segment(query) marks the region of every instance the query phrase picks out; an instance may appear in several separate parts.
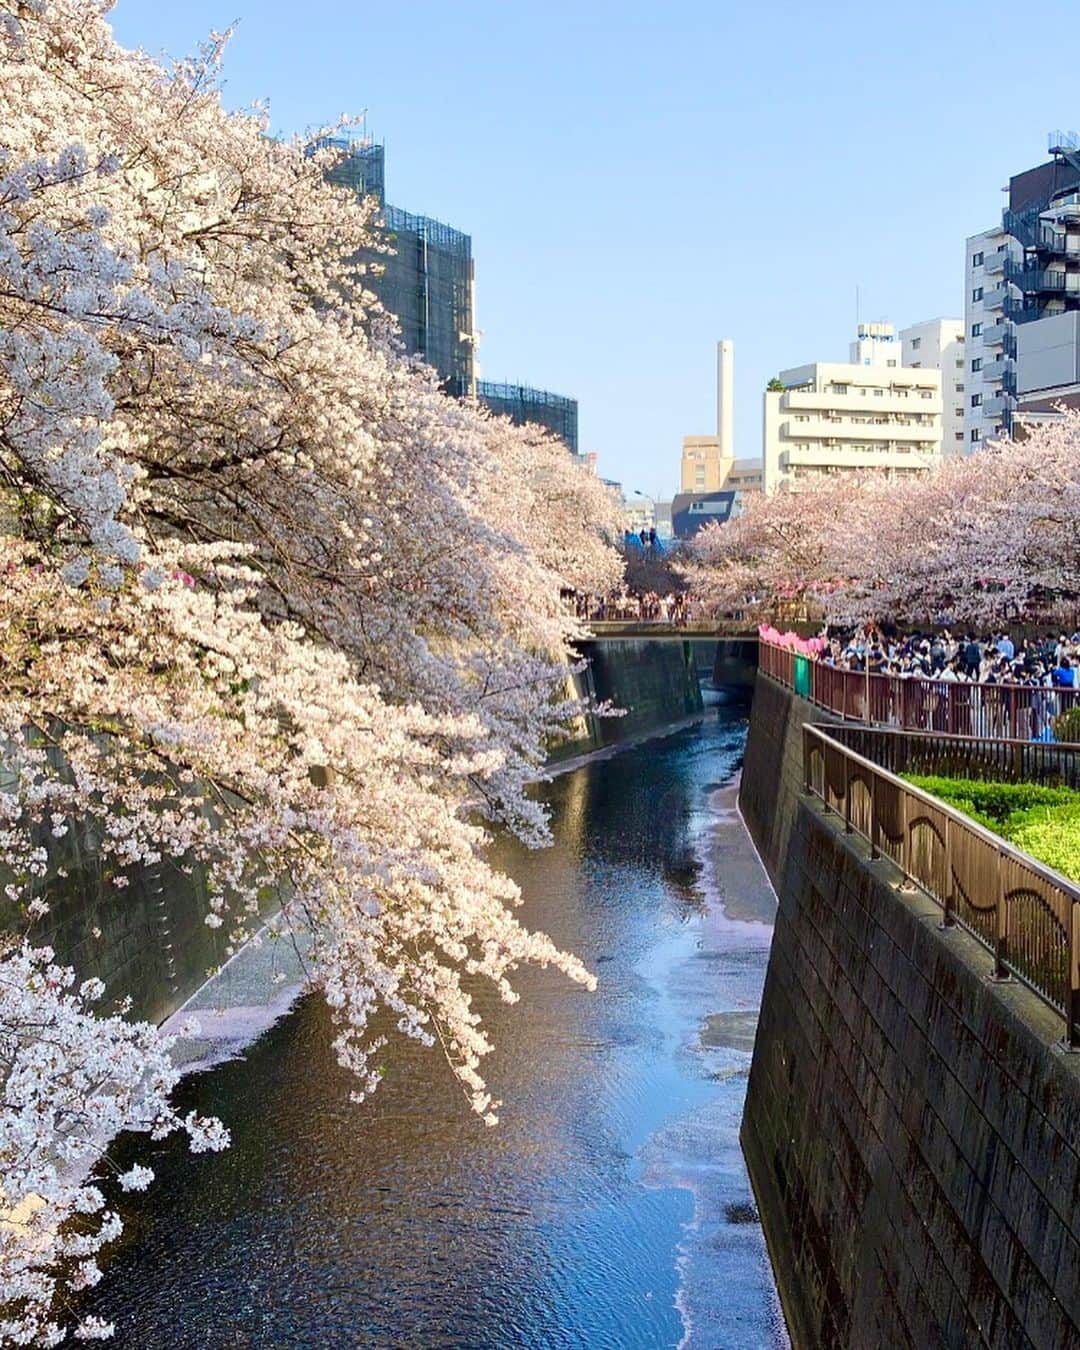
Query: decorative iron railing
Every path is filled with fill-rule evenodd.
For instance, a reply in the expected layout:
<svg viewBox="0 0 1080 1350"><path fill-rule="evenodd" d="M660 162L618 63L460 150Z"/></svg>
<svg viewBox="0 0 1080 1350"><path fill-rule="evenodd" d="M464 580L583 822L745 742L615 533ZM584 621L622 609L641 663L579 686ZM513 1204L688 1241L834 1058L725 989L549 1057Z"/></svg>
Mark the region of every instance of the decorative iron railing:
<svg viewBox="0 0 1080 1350"><path fill-rule="evenodd" d="M900 729L1008 740L1033 740L1059 734L1052 728L1055 717L1080 705L1080 689L1053 688L1007 684L987 684L921 679L843 670L800 655L788 648L773 645L759 641L759 670L791 688L820 707L847 720Z"/></svg>
<svg viewBox="0 0 1080 1350"><path fill-rule="evenodd" d="M993 954L993 978L1003 981L1016 976L1065 1019L1065 1040L1070 1049L1080 1049L1080 887L1025 854L995 834L839 742L824 729L807 724L803 728L804 790L842 818L845 832L858 834L869 842L871 860L885 856L942 908L944 929L959 924Z"/></svg>

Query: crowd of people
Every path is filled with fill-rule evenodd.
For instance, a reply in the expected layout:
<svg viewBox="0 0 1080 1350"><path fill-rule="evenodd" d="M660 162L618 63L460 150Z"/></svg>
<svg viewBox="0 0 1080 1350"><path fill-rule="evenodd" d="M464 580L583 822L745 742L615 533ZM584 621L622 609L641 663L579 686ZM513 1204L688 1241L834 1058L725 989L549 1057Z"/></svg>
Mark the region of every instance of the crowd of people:
<svg viewBox="0 0 1080 1350"><path fill-rule="evenodd" d="M662 595L651 591L639 595L625 587L606 595L592 595L575 592L568 598L578 618L588 622L617 620L627 622L655 622L684 626L692 616L690 603L686 594L673 592Z"/></svg>
<svg viewBox="0 0 1080 1350"><path fill-rule="evenodd" d="M986 684L1003 684L1070 689L1080 687L1080 632L1048 638L1015 638L1003 631L980 637L973 632L961 633L942 632L886 635L880 628L869 628L844 639L825 635L818 658L824 664L840 669L899 677Z"/></svg>

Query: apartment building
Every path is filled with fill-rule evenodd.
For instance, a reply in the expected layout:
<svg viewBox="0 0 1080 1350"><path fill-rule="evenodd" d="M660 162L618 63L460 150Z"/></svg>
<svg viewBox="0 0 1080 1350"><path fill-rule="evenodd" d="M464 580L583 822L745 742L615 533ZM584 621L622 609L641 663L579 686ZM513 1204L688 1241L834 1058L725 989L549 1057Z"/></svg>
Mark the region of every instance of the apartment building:
<svg viewBox="0 0 1080 1350"><path fill-rule="evenodd" d="M898 335L901 351L900 366L910 369L934 369L940 371L942 406L942 453L946 455L963 454L966 449L965 419L967 406L967 386L965 324L963 319L934 318L902 329Z"/></svg>
<svg viewBox="0 0 1080 1350"><path fill-rule="evenodd" d="M1080 329L1074 316L1080 311L1080 139L1075 133L1053 132L1049 138L1049 160L1010 178L1007 203L1000 225L967 239L965 265L965 317L968 352L966 431L968 450L991 437L1012 434L1015 420L1026 413L1045 416L1060 405L1080 405Z"/></svg>
<svg viewBox="0 0 1080 1350"><path fill-rule="evenodd" d="M966 454L1011 427L1012 397L1015 392L1014 364L1016 345L1011 301L1012 291L1005 277L1005 267L1020 255L1020 246L1000 225L970 237L966 242L965 271L965 385L964 446Z"/></svg>
<svg viewBox="0 0 1080 1350"><path fill-rule="evenodd" d="M894 355L884 355L884 364L814 363L780 372L778 379L784 389L767 391L764 396L763 456L763 487L769 494L783 487L793 490L817 476L844 473L884 472L890 475L924 471L936 464L942 452L942 372L935 368L906 368L901 365L902 343L896 342Z"/></svg>

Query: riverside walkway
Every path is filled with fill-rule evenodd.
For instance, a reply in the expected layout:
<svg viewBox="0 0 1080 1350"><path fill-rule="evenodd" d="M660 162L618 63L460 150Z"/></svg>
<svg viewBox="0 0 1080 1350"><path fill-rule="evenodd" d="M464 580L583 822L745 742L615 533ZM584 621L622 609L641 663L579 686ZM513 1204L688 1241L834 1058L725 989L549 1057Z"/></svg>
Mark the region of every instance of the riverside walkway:
<svg viewBox="0 0 1080 1350"><path fill-rule="evenodd" d="M847 721L904 730L1004 740L1077 743L1078 731L1056 722L1062 714L1080 707L1080 690L1005 683L988 684L903 677L844 670L815 661L788 647L759 641L759 669L819 707Z"/></svg>
<svg viewBox="0 0 1080 1350"><path fill-rule="evenodd" d="M992 978L1003 982L1016 977L1065 1020L1064 1044L1080 1051L1080 886L960 811L907 781L906 774L940 774L970 778L1062 784L1080 790L1080 742L1054 739L1054 720L1078 703L1078 691L1018 685L993 685L900 678L847 671L818 663L788 648L760 641L758 672L840 720L801 726L803 791L841 819L845 833L860 835L869 843L871 861L884 856L942 909L945 930L957 923L993 954Z"/></svg>

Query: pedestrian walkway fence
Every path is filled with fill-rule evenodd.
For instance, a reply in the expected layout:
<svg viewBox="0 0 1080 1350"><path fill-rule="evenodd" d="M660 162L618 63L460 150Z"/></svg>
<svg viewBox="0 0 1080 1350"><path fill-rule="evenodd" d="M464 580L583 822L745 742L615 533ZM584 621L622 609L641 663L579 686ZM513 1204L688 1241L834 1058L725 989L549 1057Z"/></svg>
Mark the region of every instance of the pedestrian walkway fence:
<svg viewBox="0 0 1080 1350"><path fill-rule="evenodd" d="M1080 705L1080 690L942 681L849 671L822 664L788 648L759 641L759 669L818 706L844 719L902 729L1015 740L1062 740L1054 728L1054 718Z"/></svg>

